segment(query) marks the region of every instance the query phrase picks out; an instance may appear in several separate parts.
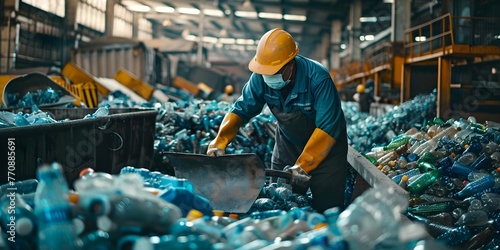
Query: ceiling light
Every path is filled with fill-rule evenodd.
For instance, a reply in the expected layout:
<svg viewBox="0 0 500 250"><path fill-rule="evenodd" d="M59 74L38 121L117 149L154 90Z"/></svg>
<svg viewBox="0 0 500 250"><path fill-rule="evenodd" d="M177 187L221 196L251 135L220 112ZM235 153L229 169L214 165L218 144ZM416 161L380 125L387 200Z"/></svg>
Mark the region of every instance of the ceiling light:
<svg viewBox="0 0 500 250"><path fill-rule="evenodd" d="M246 50L252 50L253 51L257 49L257 46L253 45L247 45L246 48Z"/></svg>
<svg viewBox="0 0 500 250"><path fill-rule="evenodd" d="M273 13L263 12L259 12L258 15L260 18L275 19L282 19L283 17L283 15L279 13Z"/></svg>
<svg viewBox="0 0 500 250"><path fill-rule="evenodd" d="M360 17L359 20L361 22L373 22L371 23L377 22L377 17Z"/></svg>
<svg viewBox="0 0 500 250"><path fill-rule="evenodd" d="M125 5L128 10L135 12L146 12L150 11L151 8L148 6L138 2L130 0L125 0L127 1L122 1L122 4Z"/></svg>
<svg viewBox="0 0 500 250"><path fill-rule="evenodd" d="M239 17L254 18L257 18L257 14L256 12L246 11L237 11L236 10L235 15Z"/></svg>
<svg viewBox="0 0 500 250"><path fill-rule="evenodd" d="M367 35L364 37L366 41L370 41L374 40L374 35Z"/></svg>
<svg viewBox="0 0 500 250"><path fill-rule="evenodd" d="M384 3L392 3L395 1L393 0L383 0Z"/></svg>
<svg viewBox="0 0 500 250"><path fill-rule="evenodd" d="M213 16L220 17L224 16L224 14L221 10L215 9L207 9L203 10L203 13L208 16Z"/></svg>
<svg viewBox="0 0 500 250"><path fill-rule="evenodd" d="M296 21L306 21L307 17L304 15L297 15L285 14L284 17L285 20Z"/></svg>
<svg viewBox="0 0 500 250"><path fill-rule="evenodd" d="M187 35L189 36L186 36L183 38L189 41L197 41L198 40L197 36L191 35Z"/></svg>
<svg viewBox="0 0 500 250"><path fill-rule="evenodd" d="M227 44L234 44L236 43L236 39L232 38L220 38L219 41L220 43Z"/></svg>
<svg viewBox="0 0 500 250"><path fill-rule="evenodd" d="M200 10L195 8L181 8L183 7L179 8L178 7L177 11L182 14L185 14L196 15L200 14Z"/></svg>
<svg viewBox="0 0 500 250"><path fill-rule="evenodd" d="M359 39L360 41L364 41L365 40L365 36L360 36Z"/></svg>
<svg viewBox="0 0 500 250"><path fill-rule="evenodd" d="M420 42L426 41L426 37L424 36L416 36L415 39L415 41Z"/></svg>
<svg viewBox="0 0 500 250"><path fill-rule="evenodd" d="M347 48L347 45L345 44L341 44L340 47L343 51L344 50Z"/></svg>
<svg viewBox="0 0 500 250"><path fill-rule="evenodd" d="M155 9L154 10L159 13L174 13L175 11L175 9L171 7L167 6L157 6L153 8Z"/></svg>
<svg viewBox="0 0 500 250"><path fill-rule="evenodd" d="M248 45L252 45L254 44L254 40L252 39L237 39L236 42L237 44Z"/></svg>
<svg viewBox="0 0 500 250"><path fill-rule="evenodd" d="M202 39L203 43L204 42L215 44L218 42L218 39L214 37L204 36Z"/></svg>

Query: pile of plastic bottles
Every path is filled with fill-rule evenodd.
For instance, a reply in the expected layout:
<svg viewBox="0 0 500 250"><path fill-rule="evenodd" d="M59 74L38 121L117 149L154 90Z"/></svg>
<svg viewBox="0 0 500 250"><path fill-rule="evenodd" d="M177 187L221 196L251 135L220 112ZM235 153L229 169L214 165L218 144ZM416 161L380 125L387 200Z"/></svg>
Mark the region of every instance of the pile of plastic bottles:
<svg viewBox="0 0 500 250"><path fill-rule="evenodd" d="M487 121L483 124L477 123L473 116L467 119L449 120L445 122L437 117L421 129L411 128L404 133L393 137L391 142L384 146L374 148L364 155L384 173L410 193L410 205L406 212L409 218L424 223L431 235L448 246L458 247L465 249L477 249L482 246L489 250L493 246L499 247L500 241L500 146L500 124L492 121Z"/></svg>
<svg viewBox="0 0 500 250"><path fill-rule="evenodd" d="M15 127L34 125L38 125L54 123L63 122L67 121L69 119L61 120L57 120L48 112L44 112L39 109L36 104L31 107L31 113L25 113L21 112L15 113L8 111L0 111L0 128ZM108 106L103 106L105 107L101 107L92 114L86 115L83 119L95 118L98 117L107 116L109 113Z"/></svg>
<svg viewBox="0 0 500 250"><path fill-rule="evenodd" d="M293 208L288 211L280 210L257 211L246 214L230 214L212 210L208 201L194 193L189 181L129 167L122 169L121 175L111 175L90 170L82 171L80 179L75 180L73 191L68 187L59 164L40 166L37 172L37 180L33 179L1 186L2 197L0 201L1 206L2 236L0 240L0 248L6 249L192 249L306 249L310 247L317 249L369 249L357 247L368 246L374 249L388 249L383 246L390 246L394 249L421 249L434 241L424 240L424 230L414 225L405 225L401 220L401 213L409 202L403 198L384 199L394 196L393 190L371 190L359 197L343 213L337 208L331 208L321 215L307 207Z"/></svg>
<svg viewBox="0 0 500 250"><path fill-rule="evenodd" d="M50 87L46 89L39 89L34 92L27 92L22 98L19 93L9 93L7 96L8 102L10 107L15 107L19 108L24 107L30 107L34 105L41 105L54 103L58 102L62 95L61 91L55 90Z"/></svg>
<svg viewBox="0 0 500 250"><path fill-rule="evenodd" d="M380 117L367 116L361 112L357 112L357 106L353 105L356 103L344 104L344 113L349 125L347 131L350 145L359 152L368 152L371 148L386 144L391 141L393 137L413 127L420 128L427 123L428 120L435 116L436 104L436 90L427 95L419 95L414 98L399 105L390 110Z"/></svg>

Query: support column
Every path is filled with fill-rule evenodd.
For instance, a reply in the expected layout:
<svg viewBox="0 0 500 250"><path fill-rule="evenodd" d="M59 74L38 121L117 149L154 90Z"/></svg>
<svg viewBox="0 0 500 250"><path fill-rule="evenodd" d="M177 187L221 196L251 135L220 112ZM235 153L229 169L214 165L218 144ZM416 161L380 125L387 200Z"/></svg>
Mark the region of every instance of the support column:
<svg viewBox="0 0 500 250"><path fill-rule="evenodd" d="M134 39L138 39L139 24L139 20L142 16L142 14L138 13L133 13L132 31L132 38Z"/></svg>
<svg viewBox="0 0 500 250"><path fill-rule="evenodd" d="M380 91L381 83L380 76L380 72L376 71L378 72L375 72L373 76L374 86L374 96L380 96Z"/></svg>
<svg viewBox="0 0 500 250"><path fill-rule="evenodd" d="M70 51L75 45L76 34L77 26L78 28L76 17L78 2L78 0L67 0L65 6L65 12L64 23L66 32L63 33L63 44L61 56L61 67L64 67L65 64L71 60Z"/></svg>
<svg viewBox="0 0 500 250"><path fill-rule="evenodd" d="M438 72L437 95L437 117L440 117L444 119L448 119L448 117L443 117L446 113L446 115L450 113L450 96L451 74L451 62L448 58L438 57Z"/></svg>
<svg viewBox="0 0 500 250"><path fill-rule="evenodd" d="M411 0L394 0L392 4L391 25L391 42L400 42L404 41L404 31L411 27Z"/></svg>
<svg viewBox="0 0 500 250"><path fill-rule="evenodd" d="M331 30L330 43L330 67L333 69L339 69L340 67L340 47L342 32L342 24L341 20L334 20L332 23Z"/></svg>
<svg viewBox="0 0 500 250"><path fill-rule="evenodd" d="M116 2L116 0L107 0L106 7L106 14L105 23L106 21L105 30L105 35L107 36L111 36L113 35L114 17L115 17L114 10L114 6Z"/></svg>
<svg viewBox="0 0 500 250"><path fill-rule="evenodd" d="M203 45L204 27L204 14L202 11L200 14L200 21L198 25L199 25L198 39L197 58L197 64L200 65L203 63Z"/></svg>
<svg viewBox="0 0 500 250"><path fill-rule="evenodd" d="M361 35L361 23L359 19L361 17L362 7L361 0L353 0L350 6L350 22L349 24L351 28L350 32L349 41L349 47L350 51L351 61L357 61L361 59L361 52L359 36Z"/></svg>
<svg viewBox="0 0 500 250"><path fill-rule="evenodd" d="M408 64L403 64L402 69L401 67L402 73L400 98L400 103L402 103L410 99L410 88L411 70L411 66Z"/></svg>

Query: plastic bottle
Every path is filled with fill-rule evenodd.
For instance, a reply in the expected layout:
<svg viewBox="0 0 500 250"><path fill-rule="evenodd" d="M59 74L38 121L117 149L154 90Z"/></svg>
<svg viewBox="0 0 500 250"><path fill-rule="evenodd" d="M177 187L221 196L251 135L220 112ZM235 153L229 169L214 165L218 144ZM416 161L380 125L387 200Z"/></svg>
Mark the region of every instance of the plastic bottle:
<svg viewBox="0 0 500 250"><path fill-rule="evenodd" d="M19 194L15 193L11 193L1 197L0 200L1 217L2 227L5 227L6 231L15 231L15 234L22 237L33 237L35 236L37 221L36 223L36 218L31 207L25 202Z"/></svg>
<svg viewBox="0 0 500 250"><path fill-rule="evenodd" d="M489 226L475 235L467 242L461 247L464 249L478 249L483 246L484 246L487 241L490 237L492 235L493 231L492 227ZM485 247L485 249L493 249L491 248Z"/></svg>
<svg viewBox="0 0 500 250"><path fill-rule="evenodd" d="M493 141L489 141L485 147L484 148L484 152L489 155L496 151L498 149L499 145Z"/></svg>
<svg viewBox="0 0 500 250"><path fill-rule="evenodd" d="M473 235L469 228L465 226L459 226L461 227L454 228L437 237L436 240L448 246L457 246L466 242L471 239Z"/></svg>
<svg viewBox="0 0 500 250"><path fill-rule="evenodd" d="M186 179L178 178L160 173L161 172L152 172L147 169L141 168L136 168L129 166L127 166L121 169L120 174L129 173L137 173L143 177L146 186L152 187L160 189L166 189L172 187L185 189L191 191L189 192L194 192L194 187L192 183Z"/></svg>
<svg viewBox="0 0 500 250"><path fill-rule="evenodd" d="M85 234L81 236L80 237L80 238L82 242L82 249L90 249L109 250L114 249L111 236L106 232L100 230L96 230Z"/></svg>
<svg viewBox="0 0 500 250"><path fill-rule="evenodd" d="M212 249L212 244L205 236L195 235L176 237L172 235L165 235L163 236L141 237L133 240L130 249L134 250L151 250L174 249ZM122 248L124 249L128 249L130 248Z"/></svg>
<svg viewBox="0 0 500 250"><path fill-rule="evenodd" d="M490 156L485 153L483 153L478 157L477 157L475 161L470 165L471 167L472 168L477 170L490 168L492 159L491 160Z"/></svg>
<svg viewBox="0 0 500 250"><path fill-rule="evenodd" d="M422 174L422 175L412 182L408 183L407 189L412 193L417 193L422 191L431 184L441 175L442 169L437 169Z"/></svg>
<svg viewBox="0 0 500 250"><path fill-rule="evenodd" d="M463 189L459 191L456 195L457 198L463 198L471 196L471 195L482 191L492 187L495 185L495 178L491 175L487 175L475 181L468 183Z"/></svg>
<svg viewBox="0 0 500 250"><path fill-rule="evenodd" d="M445 212L451 212L454 208L455 207L453 202L446 201L446 202L437 203L433 204L424 204L411 207L410 207L406 210L414 214L435 214Z"/></svg>
<svg viewBox="0 0 500 250"><path fill-rule="evenodd" d="M67 184L64 179L61 166L57 163L49 165L44 165L39 168L37 172L39 183L36 193L35 200L35 214L38 220L38 245L40 250L63 249L73 249L81 245L80 241L77 239L75 231L73 227L71 216L70 205L67 197L68 193Z"/></svg>
<svg viewBox="0 0 500 250"><path fill-rule="evenodd" d="M38 185L38 181L35 179L29 179L27 180L14 182L11 186L11 183L4 184L0 186L0 192L1 196L8 194L11 192L15 192L15 193L20 195L24 194L28 194L35 193L36 190Z"/></svg>
<svg viewBox="0 0 500 250"><path fill-rule="evenodd" d="M476 170L458 161L455 161L449 171L449 173L451 173L453 177L456 177L464 179L468 177L468 175L472 173L472 172L476 172Z"/></svg>
<svg viewBox="0 0 500 250"><path fill-rule="evenodd" d="M500 194L490 193L486 193L482 195L481 195L480 199L484 205L485 209L491 212L498 211L496 210L500 209Z"/></svg>
<svg viewBox="0 0 500 250"><path fill-rule="evenodd" d="M180 189L172 187L172 188L166 189L157 195L163 200L173 204L179 207L183 217L187 215L191 209L195 209L201 212L205 215L209 216L213 216L213 209L211 206L209 201L204 197L198 194L196 194L186 189L182 188Z"/></svg>
<svg viewBox="0 0 500 250"><path fill-rule="evenodd" d="M461 215L461 216L456 223L457 226L462 226L474 227L483 226L487 224L489 220L488 216L486 212L481 210L478 210L474 211L469 211Z"/></svg>

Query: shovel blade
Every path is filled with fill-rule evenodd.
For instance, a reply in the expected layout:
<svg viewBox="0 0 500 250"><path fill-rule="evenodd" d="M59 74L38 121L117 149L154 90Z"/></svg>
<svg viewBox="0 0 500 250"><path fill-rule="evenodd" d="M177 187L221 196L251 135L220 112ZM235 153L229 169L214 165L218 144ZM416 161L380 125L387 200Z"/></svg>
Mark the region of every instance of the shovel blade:
<svg viewBox="0 0 500 250"><path fill-rule="evenodd" d="M184 178L193 183L195 192L202 195L210 201L213 209L227 212L238 213L245 213L249 210L259 194L266 181L265 170L265 166L259 157L254 154L243 154L227 155L216 157L196 154L174 153L167 152L166 155L175 172L175 176L179 178Z"/></svg>

